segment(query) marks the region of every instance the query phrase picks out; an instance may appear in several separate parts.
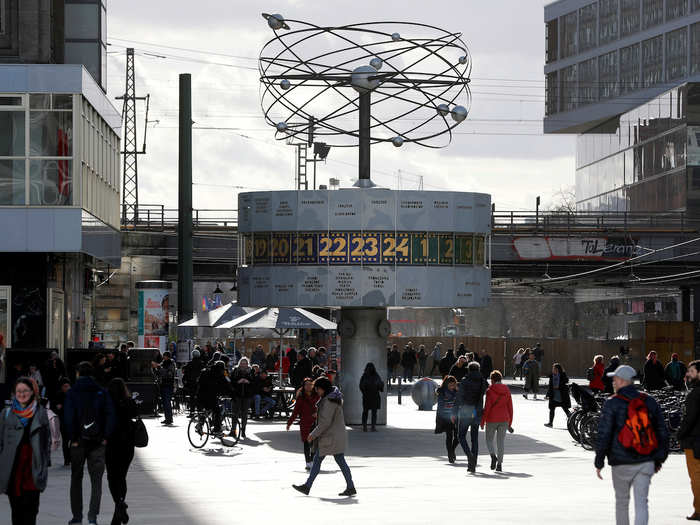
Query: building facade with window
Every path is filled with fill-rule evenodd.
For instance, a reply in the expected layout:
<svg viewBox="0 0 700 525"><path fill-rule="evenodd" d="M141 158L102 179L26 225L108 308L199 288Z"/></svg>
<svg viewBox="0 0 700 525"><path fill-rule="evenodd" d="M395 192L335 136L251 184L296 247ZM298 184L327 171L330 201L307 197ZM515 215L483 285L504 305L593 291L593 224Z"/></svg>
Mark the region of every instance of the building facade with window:
<svg viewBox="0 0 700 525"><path fill-rule="evenodd" d="M23 0L32 16L15 26L12 17L28 16L13 0L0 0L0 11L10 44L4 48L0 37L0 225L0 330L0 349L58 349L62 355L66 348L88 347L95 314L93 298L95 287L112 269L119 267L121 249L119 233L120 206L120 148L121 116L106 96L99 55L100 41L84 43L96 44L94 53L73 55L76 64L56 63L52 42L60 33L66 59L71 53L67 34L87 36L89 30L81 25L83 33L73 32L68 20L77 13L70 10L71 2ZM13 34L17 30L26 31L33 40L50 23L54 24L46 49L35 39L33 59L23 34ZM84 1L74 3L80 6L97 6L98 17L89 22L102 28L103 3ZM58 28L57 13L52 6L62 4L65 27ZM20 42L25 48L12 48L12 42Z"/></svg>
<svg viewBox="0 0 700 525"><path fill-rule="evenodd" d="M700 0L561 0L545 6L545 133L577 133L576 172L576 191L577 209L589 211L683 211L700 215L700 201L695 197L694 170L689 154L695 125L695 97L700 83Z"/></svg>

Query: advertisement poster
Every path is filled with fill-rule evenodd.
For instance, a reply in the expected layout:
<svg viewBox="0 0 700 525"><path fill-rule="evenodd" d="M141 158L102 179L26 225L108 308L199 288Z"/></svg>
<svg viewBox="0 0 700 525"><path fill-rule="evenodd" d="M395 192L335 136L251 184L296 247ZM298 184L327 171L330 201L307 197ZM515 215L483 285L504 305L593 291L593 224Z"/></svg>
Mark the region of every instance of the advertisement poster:
<svg viewBox="0 0 700 525"><path fill-rule="evenodd" d="M163 352L166 348L168 338L169 326L169 290L161 289L144 289L138 291L138 324L139 346L143 348L156 348Z"/></svg>

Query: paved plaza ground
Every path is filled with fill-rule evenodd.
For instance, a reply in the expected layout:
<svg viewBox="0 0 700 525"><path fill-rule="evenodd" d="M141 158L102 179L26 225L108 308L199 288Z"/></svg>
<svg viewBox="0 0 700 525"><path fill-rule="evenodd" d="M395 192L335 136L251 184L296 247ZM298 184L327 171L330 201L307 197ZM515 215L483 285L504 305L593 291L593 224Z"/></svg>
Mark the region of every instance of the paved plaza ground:
<svg viewBox="0 0 700 525"><path fill-rule="evenodd" d="M435 412L420 412L406 395L401 406L393 394L389 399L389 425L374 433L364 433L356 427L349 431L348 459L359 494L352 499L336 496L344 487L343 479L332 458L327 458L308 498L291 489L292 483L302 483L306 478L298 426L287 432L282 420L249 423L247 440L232 448L223 448L217 440L201 450L192 449L186 437L187 418L177 416L174 428L163 428L156 419L146 421L152 442L146 449L138 449L128 477L130 524L213 525L239 523L310 524L441 523L445 521L498 524L539 524L554 523L583 524L614 523L614 500L609 468L604 469L604 482L595 478L593 455L571 442L563 413L557 413L554 429L545 428L547 409L546 401L528 401L514 394L516 434L508 435L502 475L489 471L489 456L481 433L479 468L476 474L468 474L464 455L452 466L446 460L443 435L433 434ZM650 496L650 524L685 524L685 516L691 512L691 494L683 456L673 454L653 481ZM41 500L39 525L66 524L70 517L68 498L70 470L60 466L50 468L49 484ZM113 509L105 477L102 510L98 523L109 524ZM9 506L5 497L0 499L0 523L9 523ZM86 480L85 495L90 494Z"/></svg>

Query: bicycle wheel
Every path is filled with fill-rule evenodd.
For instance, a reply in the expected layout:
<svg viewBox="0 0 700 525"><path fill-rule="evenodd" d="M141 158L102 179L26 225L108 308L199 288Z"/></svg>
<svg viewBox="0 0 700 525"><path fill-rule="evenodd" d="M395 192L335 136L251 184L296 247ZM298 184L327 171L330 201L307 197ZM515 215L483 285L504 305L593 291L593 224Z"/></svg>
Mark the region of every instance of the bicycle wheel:
<svg viewBox="0 0 700 525"><path fill-rule="evenodd" d="M190 419L188 426L188 437L189 441L194 448L202 448L208 441L210 429L209 428L209 424L206 417L202 416Z"/></svg>
<svg viewBox="0 0 700 525"><path fill-rule="evenodd" d="M571 436L575 441L580 443L580 435L578 430L578 426L581 416L585 413L583 413L582 409L578 408L571 413L567 420L567 428Z"/></svg>
<svg viewBox="0 0 700 525"><path fill-rule="evenodd" d="M596 446L599 417L598 414L590 414L582 419L580 426L581 444L584 449L589 450L593 450Z"/></svg>

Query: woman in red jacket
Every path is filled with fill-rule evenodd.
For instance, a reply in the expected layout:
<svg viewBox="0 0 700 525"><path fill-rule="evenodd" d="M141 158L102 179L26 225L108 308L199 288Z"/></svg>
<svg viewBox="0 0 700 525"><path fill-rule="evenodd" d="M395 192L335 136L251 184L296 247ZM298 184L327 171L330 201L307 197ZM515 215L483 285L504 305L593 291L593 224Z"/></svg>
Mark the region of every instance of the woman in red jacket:
<svg viewBox="0 0 700 525"><path fill-rule="evenodd" d="M601 355L597 355L594 359L592 370L592 378L590 381L589 386L593 391L598 392L602 392L605 388L603 377L605 368L604 363L604 357Z"/></svg>
<svg viewBox="0 0 700 525"><path fill-rule="evenodd" d="M501 473L504 453L504 443L506 430L513 432L512 428L513 412L512 398L508 387L502 383L502 375L497 369L490 373L491 385L486 392L486 399L481 421L481 427L485 429L487 447L491 456L491 469ZM494 447L494 437L496 442Z"/></svg>
<svg viewBox="0 0 700 525"><path fill-rule="evenodd" d="M304 447L304 452L306 463L306 470L310 470L312 465L313 457L311 449L311 444L307 440L315 422L316 418L316 405L319 400L319 396L315 392L312 379L305 377L302 387L297 391L295 405L292 413L288 420L286 428L288 431L298 416L300 420L300 434Z"/></svg>

